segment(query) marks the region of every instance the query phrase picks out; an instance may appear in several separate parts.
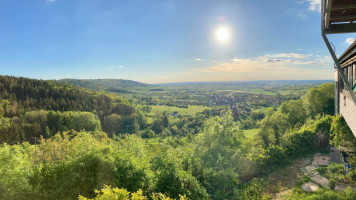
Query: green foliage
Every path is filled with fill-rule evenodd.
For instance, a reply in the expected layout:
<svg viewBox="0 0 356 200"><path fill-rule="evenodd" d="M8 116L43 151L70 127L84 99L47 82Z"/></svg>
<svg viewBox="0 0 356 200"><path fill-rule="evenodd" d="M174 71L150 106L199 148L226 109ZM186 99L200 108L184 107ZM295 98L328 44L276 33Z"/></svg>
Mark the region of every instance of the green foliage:
<svg viewBox="0 0 356 200"><path fill-rule="evenodd" d="M0 183L1 181L0 188L0 199L23 199L26 197L26 193L30 190L27 177L30 172L30 166L31 164L29 160L29 156L28 151L30 147L28 144L10 146L10 145L5 144L0 146Z"/></svg>
<svg viewBox="0 0 356 200"><path fill-rule="evenodd" d="M154 105L149 108L151 108L150 112L152 113L150 114L159 114L165 112L166 112L169 114L173 113L174 112L178 112L179 115L188 115L193 116L197 113L202 112L210 107L198 105L192 105L185 107L187 108L172 106L158 105Z"/></svg>
<svg viewBox="0 0 356 200"><path fill-rule="evenodd" d="M82 87L96 90L120 93L131 93L130 89L137 88L143 88L147 87L154 88L154 86L130 80L116 79L87 79L83 80L75 79L61 79L60 82L70 83L71 84Z"/></svg>
<svg viewBox="0 0 356 200"><path fill-rule="evenodd" d="M125 114L123 115L130 114L135 111L130 106L126 107L127 103L125 100L116 96L114 97L94 92L81 88L72 86L68 84L63 84L52 81L48 81L29 79L20 77L20 78L5 76L0 76L0 84L1 86L0 99L5 99L9 100L7 104L2 103L5 108L5 117L11 117L18 114L20 109L24 109L26 111L37 109L61 111L87 111L91 112L95 111L100 118L110 113Z"/></svg>
<svg viewBox="0 0 356 200"><path fill-rule="evenodd" d="M104 188L99 191L95 189L95 193L98 195L94 198L91 199L96 200L127 200L131 199L130 196L130 192L129 192L124 189L114 188L112 190L110 186L105 186ZM137 197L139 195L144 199L146 199L142 197L142 191L139 191L138 194L134 193L133 195L134 195ZM81 200L89 200L89 199L80 195L79 198Z"/></svg>
<svg viewBox="0 0 356 200"><path fill-rule="evenodd" d="M331 132L331 126L333 119L333 117L328 115L325 116L315 122L312 126L313 131L316 133L316 137L315 146L318 147L326 147L330 144L329 143Z"/></svg>
<svg viewBox="0 0 356 200"><path fill-rule="evenodd" d="M138 190L137 192L131 193L127 191L125 189L113 188L109 187L111 186L105 186L104 188L99 191L95 189L95 193L98 195L94 198L91 199L94 200L146 200L148 199L145 195L144 197L142 190ZM160 193L155 193L151 195L152 200L174 200ZM184 196L179 195L179 199L182 200L187 200L189 199ZM79 200L91 200L87 198L82 196L79 196Z"/></svg>
<svg viewBox="0 0 356 200"><path fill-rule="evenodd" d="M239 173L244 173L250 170L245 166L249 164L248 161L241 151L241 142L243 138L243 134L234 121L230 113L226 113L223 118L213 118L207 121L203 133L198 136L196 143L194 155L195 157L194 168L197 168L195 174L201 176L201 182L205 183L207 190L214 199L221 199L232 198L235 192L234 189L239 183Z"/></svg>
<svg viewBox="0 0 356 200"><path fill-rule="evenodd" d="M308 114L309 115L313 117L319 114L325 114L332 115L334 112L334 84L332 83L325 83L315 88L313 88L309 90L308 91L305 98L304 104Z"/></svg>
<svg viewBox="0 0 356 200"><path fill-rule="evenodd" d="M337 116L333 118L332 125L331 124L332 138L331 143L336 146L344 146L348 148L352 149L356 146L352 144L355 142L355 138L351 131L346 122L342 117L338 116Z"/></svg>
<svg viewBox="0 0 356 200"><path fill-rule="evenodd" d="M134 163L128 158L122 158L118 157L115 161L115 169L116 167L114 174L114 185L120 188L125 188L129 191L137 191L140 189L148 190L150 186L149 185L149 179L147 174L146 173L145 169L141 168L140 169L140 165Z"/></svg>
<svg viewBox="0 0 356 200"><path fill-rule="evenodd" d="M317 191L312 193L308 192L304 192L301 188L294 188L292 192L291 196L289 196L288 200L292 200L296 199L301 200L352 200L356 198L356 193L355 193L349 188L348 188L344 191L337 191L325 189L320 189Z"/></svg>
<svg viewBox="0 0 356 200"><path fill-rule="evenodd" d="M329 116L330 86L326 84L310 90L305 100L293 100L282 104L280 108L253 110L261 104L271 104L266 96L228 92L242 98L254 105L252 113L241 114L241 109L251 112L245 104L233 109L235 120L229 108L219 107L191 116L174 115L163 110L156 115L152 115L148 104L134 107L126 101L112 94L100 93L50 81L39 81L28 79L8 77L0 77L0 99L0 143L8 142L15 145L1 144L0 152L0 199L76 199L79 195L95 199L169 199L166 195L178 199L271 199L268 182L257 177L285 165L294 157L306 154L325 146L332 137L334 144L341 144L342 140L352 138L341 118ZM253 134L259 132L257 137L246 138L239 127L255 127ZM325 173L336 179L339 168L330 167ZM296 197L309 198L309 194L296 192L292 193ZM340 197L339 193L330 193L323 197ZM269 98L277 103L284 97L280 96ZM38 138L35 146L22 141L30 141L35 144L34 137ZM348 192L341 195L352 197L353 193ZM323 105L314 104L321 99ZM198 96L195 102L203 101Z"/></svg>
<svg viewBox="0 0 356 200"><path fill-rule="evenodd" d="M122 117L120 115L116 114L112 114L107 116L106 116L103 121L103 127L102 127L105 132L108 133L108 136L111 137L114 135L118 134L122 126Z"/></svg>
<svg viewBox="0 0 356 200"><path fill-rule="evenodd" d="M287 115L284 114L279 112L275 112L272 114L265 118L262 122L262 129L260 133L260 134L263 139L263 143L265 148L271 145L279 145L281 136L285 133L289 126L288 125L288 120Z"/></svg>
<svg viewBox="0 0 356 200"><path fill-rule="evenodd" d="M0 127L1 138L0 143L20 143L24 141L33 141L34 137L38 137L42 136L49 137L60 131L70 130L71 129L79 131L84 129L88 131L101 130L100 126L106 117L112 114L116 114L122 117L120 133L136 133L140 126L146 127L146 123L144 117L136 114L136 109L127 101L118 96L96 92L81 88L53 81L47 81L13 77L7 76L0 76L0 118L4 117L11 119L10 127ZM105 129L109 129L111 135L113 134L112 127L106 128L110 125L106 122ZM48 122L49 131L46 131L46 125Z"/></svg>
<svg viewBox="0 0 356 200"><path fill-rule="evenodd" d="M111 148L101 143L107 140L98 133L94 136L84 132L71 134L65 133L61 135L56 135L53 139L47 140L42 140L40 144L35 152L37 161L29 177L29 182L32 188L32 192L28 195L35 199L73 199L81 194L92 197L95 195L93 190L101 188L105 184L109 184L113 183L112 176L114 172L113 156L110 152Z"/></svg>
<svg viewBox="0 0 356 200"><path fill-rule="evenodd" d="M282 113L288 116L287 117L288 126L293 128L298 127L300 127L305 121L307 117L305 108L304 108L302 99L298 99L300 100L293 100L285 102L281 104L280 109L281 113Z"/></svg>
<svg viewBox="0 0 356 200"><path fill-rule="evenodd" d="M264 198L265 188L267 188L267 181L263 179L255 178L248 183L241 185L238 192L236 196L236 199L246 200L255 199L262 199Z"/></svg>
<svg viewBox="0 0 356 200"><path fill-rule="evenodd" d="M110 183L110 177L112 173L112 168L108 167L109 166L99 155L87 154L69 162L60 162L56 164L44 164L34 169L33 174L29 177L34 193L33 197L37 199L64 199L69 198L73 199L79 195L94 196L93 188L101 188L106 183ZM47 191L44 193L40 191Z"/></svg>
<svg viewBox="0 0 356 200"><path fill-rule="evenodd" d="M21 121L18 117L15 117L11 118L0 118L0 143L4 143L5 142L10 144L19 143L24 141L26 137L24 131L24 130L22 127ZM30 134L32 134L31 131Z"/></svg>
<svg viewBox="0 0 356 200"><path fill-rule="evenodd" d="M276 169L281 166L282 166L289 162L288 161L287 156L284 149L281 147L277 145L271 145L266 149L262 149L262 151L255 159L257 164L260 168L261 173L263 173L275 170Z"/></svg>
<svg viewBox="0 0 356 200"><path fill-rule="evenodd" d="M265 114L263 112L259 111L252 111L251 114L252 119L255 121L263 119L265 116Z"/></svg>
<svg viewBox="0 0 356 200"><path fill-rule="evenodd" d="M329 182L329 188L333 190L334 190L336 184L336 180L334 179L330 179Z"/></svg>
<svg viewBox="0 0 356 200"><path fill-rule="evenodd" d="M156 134L160 134L164 132L165 130L169 125L169 118L166 112L164 112L160 114L153 123L152 125L152 129ZM167 134L165 135L169 135L171 134Z"/></svg>
<svg viewBox="0 0 356 200"><path fill-rule="evenodd" d="M88 112L77 112L69 111L65 112L61 112L38 110L40 111L34 111L26 112L20 119L16 117L10 118L0 118L0 133L2 133L0 139L0 143L18 143L24 141L29 141L34 142L35 138L39 139L42 135L43 137L48 138L54 135L55 133L63 131L72 130L79 131L83 130L92 131L101 130L100 122L97 116L92 113Z"/></svg>
<svg viewBox="0 0 356 200"><path fill-rule="evenodd" d="M206 191L205 188L201 186L199 182L190 174L182 169L171 157L167 152L161 152L163 153L153 158L152 163L152 170L157 174L155 182L155 192L161 192L170 196L174 198L178 198L182 194L186 195L188 198L195 199L205 199L209 196Z"/></svg>
<svg viewBox="0 0 356 200"><path fill-rule="evenodd" d="M243 130L244 136L247 138L254 138L257 134L258 136L258 133L262 130L258 128L254 129Z"/></svg>
<svg viewBox="0 0 356 200"><path fill-rule="evenodd" d="M321 174L325 176L327 178L331 180L333 180L339 182L343 182L345 175L344 164L340 164L332 163L326 167L324 172L322 173Z"/></svg>
<svg viewBox="0 0 356 200"><path fill-rule="evenodd" d="M332 138L331 142L334 146L341 147L339 146L345 147L351 151L355 151L356 147L356 139L354 136L352 132L343 118L339 116L335 116L332 122L331 129L332 132L331 137ZM356 172L355 170L351 170L348 174L348 176L351 181L355 181L356 179ZM349 160L351 166L355 166L356 164L356 156L351 156L350 155Z"/></svg>
<svg viewBox="0 0 356 200"><path fill-rule="evenodd" d="M288 144L285 145L287 149L286 152L288 156L296 156L305 154L316 148L315 147L314 145L315 143L316 135L314 131L312 129L308 128L304 128L296 132L291 133L287 135Z"/></svg>

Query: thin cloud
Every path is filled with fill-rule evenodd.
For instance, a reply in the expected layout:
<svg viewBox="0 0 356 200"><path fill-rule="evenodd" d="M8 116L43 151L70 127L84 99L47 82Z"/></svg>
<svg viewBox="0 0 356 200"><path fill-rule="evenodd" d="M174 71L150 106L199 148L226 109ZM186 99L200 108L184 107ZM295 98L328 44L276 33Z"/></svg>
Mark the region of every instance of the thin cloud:
<svg viewBox="0 0 356 200"><path fill-rule="evenodd" d="M55 2L55 0L46 0L46 2Z"/></svg>
<svg viewBox="0 0 356 200"><path fill-rule="evenodd" d="M356 38L347 38L345 42L347 44L351 45L353 42L354 44L354 42Z"/></svg>
<svg viewBox="0 0 356 200"><path fill-rule="evenodd" d="M320 12L321 10L321 0L307 0L307 3L309 3L309 7L308 9L312 11Z"/></svg>
<svg viewBox="0 0 356 200"><path fill-rule="evenodd" d="M107 71L112 72L122 69L124 67L121 65L117 65L119 66L109 66L105 68Z"/></svg>
<svg viewBox="0 0 356 200"><path fill-rule="evenodd" d="M312 54L305 54L289 53L283 53L279 54L268 54L264 57L273 58L289 58L300 59L304 59L308 58L312 56Z"/></svg>
<svg viewBox="0 0 356 200"><path fill-rule="evenodd" d="M298 14L297 16L301 19L307 19L307 16L304 14Z"/></svg>
<svg viewBox="0 0 356 200"><path fill-rule="evenodd" d="M204 67L192 68L190 70L178 72L173 75L168 74L157 77L153 80L147 82L175 82L224 81L240 81L263 80L310 80L333 79L333 70L334 70L332 61L329 56L309 54L285 53L279 54L271 54L255 57L243 58L235 57L229 60L225 60L215 61Z"/></svg>
<svg viewBox="0 0 356 200"><path fill-rule="evenodd" d="M216 62L210 66L201 68L194 69L185 73L186 75L195 76L198 74L200 78L206 77L208 79L214 77L226 80L236 77L236 80L269 80L308 79L331 79L333 67L331 59L327 56L307 54L285 53L279 54L269 54L264 56L245 58L240 58L236 57L228 61L224 61Z"/></svg>

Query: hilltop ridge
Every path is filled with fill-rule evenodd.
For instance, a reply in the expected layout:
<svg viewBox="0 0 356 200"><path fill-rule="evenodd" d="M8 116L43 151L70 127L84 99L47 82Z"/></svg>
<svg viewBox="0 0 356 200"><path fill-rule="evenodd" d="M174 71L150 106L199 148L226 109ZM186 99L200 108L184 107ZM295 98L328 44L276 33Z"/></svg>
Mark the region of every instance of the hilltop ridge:
<svg viewBox="0 0 356 200"><path fill-rule="evenodd" d="M151 85L131 80L119 79L60 79L59 82L62 82L71 84L77 86L95 90L111 92L120 93L131 93L130 89L137 88L146 88L150 86L152 86Z"/></svg>

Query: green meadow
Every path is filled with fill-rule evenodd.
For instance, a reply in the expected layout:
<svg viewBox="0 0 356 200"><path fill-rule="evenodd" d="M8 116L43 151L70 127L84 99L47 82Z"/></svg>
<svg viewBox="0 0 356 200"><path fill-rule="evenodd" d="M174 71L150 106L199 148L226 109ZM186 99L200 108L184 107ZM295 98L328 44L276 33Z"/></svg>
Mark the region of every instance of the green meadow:
<svg viewBox="0 0 356 200"><path fill-rule="evenodd" d="M173 106L159 105L157 106L152 106L151 114L157 114L165 112L170 113L177 111L179 115L189 115L193 116L197 113L199 112L203 112L205 109L209 109L209 107L208 106L194 105L189 105L188 108L181 108Z"/></svg>

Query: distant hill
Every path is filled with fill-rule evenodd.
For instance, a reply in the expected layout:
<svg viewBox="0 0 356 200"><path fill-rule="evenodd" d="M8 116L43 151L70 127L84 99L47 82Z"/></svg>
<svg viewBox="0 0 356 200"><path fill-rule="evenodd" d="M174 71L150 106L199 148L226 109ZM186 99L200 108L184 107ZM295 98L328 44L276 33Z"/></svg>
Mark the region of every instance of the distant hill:
<svg viewBox="0 0 356 200"><path fill-rule="evenodd" d="M0 76L0 144L7 143L11 144L26 141L33 141L33 137L50 137L59 131L74 130L100 130L109 131L113 119L119 119L120 124L116 121L116 131L128 133L135 133L139 127L144 127L140 120L141 115L138 115L135 107L126 99L117 95L92 90L57 81L49 80L39 80L20 77L4 76Z"/></svg>
<svg viewBox="0 0 356 200"><path fill-rule="evenodd" d="M69 111L88 111L98 115L101 120L107 115L113 113L120 114L125 114L125 115L133 113L135 109L131 106L127 100L116 95L111 95L106 93L94 91L72 85L50 80L41 80L9 76L0 76L0 112L6 117L11 117L19 115L24 111L40 110ZM13 112L8 108L9 106L14 107ZM120 112L124 110L126 112Z"/></svg>
<svg viewBox="0 0 356 200"><path fill-rule="evenodd" d="M312 84L321 84L327 82L333 82L333 80L262 80L258 81L220 81L200 82L182 82L162 83L158 83L153 85L161 86L165 86L184 85L223 85L221 84L228 85L248 84L274 84L285 85Z"/></svg>
<svg viewBox="0 0 356 200"><path fill-rule="evenodd" d="M116 79L63 79L59 80L59 82L63 82L82 87L95 90L105 91L117 93L131 93L131 90L139 88L144 89L142 88L147 88L151 85L134 81L130 80Z"/></svg>

